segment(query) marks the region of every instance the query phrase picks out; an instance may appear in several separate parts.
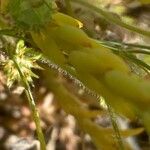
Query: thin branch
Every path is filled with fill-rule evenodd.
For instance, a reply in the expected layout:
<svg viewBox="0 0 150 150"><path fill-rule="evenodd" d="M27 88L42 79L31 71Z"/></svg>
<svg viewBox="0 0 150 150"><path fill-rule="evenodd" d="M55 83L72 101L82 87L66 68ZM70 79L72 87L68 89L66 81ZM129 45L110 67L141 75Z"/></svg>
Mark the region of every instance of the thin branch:
<svg viewBox="0 0 150 150"><path fill-rule="evenodd" d="M12 57L13 62L14 62L19 73L22 80L23 85L25 88L25 92L30 106L30 110L31 108L33 118L36 125L36 130L39 141L40 142L41 150L46 150L46 146L44 137L41 127L39 114L35 104L35 102L32 94L31 91L30 87L24 76L19 67L19 66L14 57Z"/></svg>
<svg viewBox="0 0 150 150"><path fill-rule="evenodd" d="M117 120L114 112L113 111L113 110L109 104L107 103L106 102L107 107L110 117L113 128L115 132L115 137L116 137L119 148L119 150L125 150L122 139L120 133L118 125L116 121Z"/></svg>
<svg viewBox="0 0 150 150"><path fill-rule="evenodd" d="M109 12L99 7L99 8L88 3L88 2L81 0L69 0L75 2L76 2L84 6L85 6L90 9L102 15L108 22L113 23L127 29L140 34L145 36L150 37L150 31L139 28L135 26L130 25L122 21L114 16Z"/></svg>

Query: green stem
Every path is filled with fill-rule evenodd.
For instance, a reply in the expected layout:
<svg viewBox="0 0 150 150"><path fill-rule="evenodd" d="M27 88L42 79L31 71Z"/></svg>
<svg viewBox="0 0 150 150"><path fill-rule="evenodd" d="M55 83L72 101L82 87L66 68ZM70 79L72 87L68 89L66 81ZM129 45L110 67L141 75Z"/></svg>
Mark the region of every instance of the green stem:
<svg viewBox="0 0 150 150"><path fill-rule="evenodd" d="M40 119L39 114L34 101L30 88L29 86L28 89L25 90L26 95L30 106L30 110L31 108L33 118L36 125L36 130L38 138L40 142L41 150L46 150L46 146L44 137L41 127L40 123Z"/></svg>
<svg viewBox="0 0 150 150"><path fill-rule="evenodd" d="M128 48L137 48L150 50L150 46L148 45L134 44L128 43L118 42L114 41L116 42L112 41L99 40L99 43L106 45L109 45L115 47L113 46L120 47L125 47L126 46Z"/></svg>
<svg viewBox="0 0 150 150"><path fill-rule="evenodd" d="M30 87L24 76L19 67L19 66L16 61L14 57L12 57L12 59L14 62L22 80L22 82L25 88L25 92L29 103L30 108L32 112L32 116L34 120L36 126L36 130L37 134L40 144L41 150L46 150L46 145L43 133L41 127L40 123L40 119L38 111L36 107L34 99L32 94L31 91Z"/></svg>
<svg viewBox="0 0 150 150"><path fill-rule="evenodd" d="M139 65L140 66L142 66L148 70L150 70L150 65L147 64L143 61L137 58L135 58L137 57L129 53L125 52L123 52L124 54L123 53L124 57L126 57L128 59L133 60L131 61Z"/></svg>
<svg viewBox="0 0 150 150"><path fill-rule="evenodd" d="M107 42L104 42L104 43L100 41L101 44L106 47L110 49L116 54L124 58L129 60L134 63L140 67L146 72L148 73L149 70L150 72L150 65L149 65L143 61L137 58L136 57L136 56L131 53L138 53L148 55L150 55L150 52L146 50L132 50L126 49L128 50L124 49L126 50L121 50L118 48L112 46L108 44L107 46ZM148 47L143 47L145 46L139 45L145 49L147 48L147 49L150 47L146 46ZM137 44L136 46L138 46Z"/></svg>
<svg viewBox="0 0 150 150"><path fill-rule="evenodd" d="M124 146L122 140L119 129L117 124L115 115L110 105L107 103L107 105L106 103L107 107L110 117L113 128L115 132L115 137L116 137L119 148L119 150L124 150Z"/></svg>
<svg viewBox="0 0 150 150"><path fill-rule="evenodd" d="M125 52L131 53L135 53L138 54L136 53L141 54L150 55L150 51L140 50L129 50Z"/></svg>
<svg viewBox="0 0 150 150"><path fill-rule="evenodd" d="M104 10L105 9L99 8L90 4L89 3L82 0L69 0L71 1L79 3L82 5L87 7L88 8L89 8L94 11L102 15L104 18L105 19L109 22L116 24L127 29L140 34L145 36L150 37L150 31L144 30L134 26L128 24L122 21L118 18L113 15L109 12Z"/></svg>

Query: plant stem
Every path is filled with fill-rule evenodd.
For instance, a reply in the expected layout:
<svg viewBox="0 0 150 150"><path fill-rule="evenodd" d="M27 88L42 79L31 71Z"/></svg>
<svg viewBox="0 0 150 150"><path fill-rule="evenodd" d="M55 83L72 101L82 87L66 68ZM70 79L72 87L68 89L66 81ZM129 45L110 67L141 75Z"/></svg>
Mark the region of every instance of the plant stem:
<svg viewBox="0 0 150 150"><path fill-rule="evenodd" d="M138 27L130 25L122 21L118 18L113 15L109 12L104 10L105 9L99 8L90 4L89 3L82 0L69 0L71 1L79 3L82 5L87 7L88 8L89 8L94 11L102 15L104 18L105 19L109 22L116 24L127 29L140 34L145 36L150 37L150 31L138 28Z"/></svg>
<svg viewBox="0 0 150 150"><path fill-rule="evenodd" d="M141 54L150 55L150 51L140 50L129 50L126 52L131 53L135 53L138 54L136 53Z"/></svg>
<svg viewBox="0 0 150 150"><path fill-rule="evenodd" d="M115 137L116 137L119 148L119 150L124 150L124 146L122 140L119 129L117 124L115 115L110 105L107 103L107 105L106 103L107 107L110 117L113 128L115 132Z"/></svg>
<svg viewBox="0 0 150 150"><path fill-rule="evenodd" d="M109 45L115 47L113 46L118 47L120 47L118 48L122 47L125 48L123 47L132 48L137 48L150 50L150 46L148 45L135 44L127 43L112 41L99 40L99 43L106 45Z"/></svg>
<svg viewBox="0 0 150 150"><path fill-rule="evenodd" d="M150 65L149 65L143 61L139 59L134 55L131 53L138 53L148 55L150 55L150 51L144 50L131 50L127 49L123 50L112 46L107 45L107 42L104 42L106 43L100 41L101 44L106 47L110 49L116 54L126 59L127 59L140 67L147 73L149 74L148 70L149 72L150 70ZM138 45L142 47L144 46L140 45ZM148 46L147 48L149 48ZM145 48L146 50L146 47Z"/></svg>
<svg viewBox="0 0 150 150"><path fill-rule="evenodd" d="M148 70L150 70L150 65L149 65L143 61L135 57L137 56L133 55L130 53L123 51L123 55L121 56L123 56L130 60L136 64L139 64L137 65L142 66Z"/></svg>
<svg viewBox="0 0 150 150"><path fill-rule="evenodd" d="M19 67L19 66L16 61L14 57L12 57L13 62L15 63L16 67L17 68L19 73L22 80L23 85L25 89L25 93L27 97L31 111L32 111L32 116L34 120L36 126L36 130L37 134L40 144L41 150L46 150L46 146L44 137L41 127L40 123L40 119L38 111L36 107L34 99L32 94L31 91L30 87L24 76Z"/></svg>
<svg viewBox="0 0 150 150"><path fill-rule="evenodd" d="M40 123L40 119L39 114L34 101L30 88L29 88L25 90L26 95L30 106L30 110L31 108L33 118L36 125L36 130L38 138L40 142L41 150L46 150L46 146L44 137L41 127Z"/></svg>

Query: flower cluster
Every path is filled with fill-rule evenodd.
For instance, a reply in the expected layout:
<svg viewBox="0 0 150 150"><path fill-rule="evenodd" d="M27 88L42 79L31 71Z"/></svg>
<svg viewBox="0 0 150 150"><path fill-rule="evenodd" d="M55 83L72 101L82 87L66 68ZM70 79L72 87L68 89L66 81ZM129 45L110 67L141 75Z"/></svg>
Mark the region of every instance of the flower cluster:
<svg viewBox="0 0 150 150"><path fill-rule="evenodd" d="M21 82L21 78L19 72L15 63L16 62L18 65L20 69L20 70L26 79L29 83L32 83L32 77L34 77L38 78L38 76L30 70L34 69L33 68L37 69L41 69L41 67L35 62L40 59L41 55L39 54L34 54L36 53L31 50L33 49L28 48L24 45L24 41L22 40L20 40L17 44L15 51L16 52L12 55L13 59L12 59L10 58L7 59L3 62L4 70L7 76L7 83L8 87L11 87L14 82L17 81ZM15 62L12 60L14 59L15 60Z"/></svg>

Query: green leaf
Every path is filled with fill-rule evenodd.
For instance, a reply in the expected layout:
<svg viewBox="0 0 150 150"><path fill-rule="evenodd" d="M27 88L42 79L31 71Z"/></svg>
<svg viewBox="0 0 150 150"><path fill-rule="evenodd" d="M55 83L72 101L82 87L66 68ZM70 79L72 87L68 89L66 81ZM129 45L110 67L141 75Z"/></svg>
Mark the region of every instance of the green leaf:
<svg viewBox="0 0 150 150"><path fill-rule="evenodd" d="M13 18L15 22L19 27L27 29L31 29L38 30L41 26L45 25L45 23L49 22L51 18L52 8L52 1L46 0L35 1L27 0L12 0L14 1L10 1L8 6L8 10Z"/></svg>

